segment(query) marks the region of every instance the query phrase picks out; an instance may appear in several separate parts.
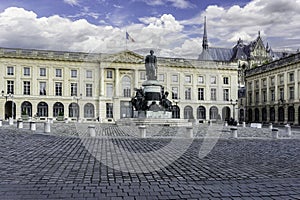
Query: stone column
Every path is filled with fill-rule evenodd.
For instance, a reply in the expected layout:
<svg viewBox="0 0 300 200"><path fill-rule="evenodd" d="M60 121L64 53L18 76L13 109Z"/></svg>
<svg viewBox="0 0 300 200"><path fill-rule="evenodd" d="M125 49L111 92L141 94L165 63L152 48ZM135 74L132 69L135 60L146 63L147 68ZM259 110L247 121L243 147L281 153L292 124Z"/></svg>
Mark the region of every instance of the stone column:
<svg viewBox="0 0 300 200"><path fill-rule="evenodd" d="M121 82L120 84L120 79L119 75L120 77L119 68L116 68L115 71L115 91L114 89L115 95L113 96L118 97L120 96L120 91L119 93Z"/></svg>
<svg viewBox="0 0 300 200"><path fill-rule="evenodd" d="M105 75L104 77L104 70L100 65L100 96L104 96L105 91L104 87L105 89L104 79Z"/></svg>
<svg viewBox="0 0 300 200"><path fill-rule="evenodd" d="M138 84L139 76L139 72L136 68L134 71L134 88L139 88Z"/></svg>

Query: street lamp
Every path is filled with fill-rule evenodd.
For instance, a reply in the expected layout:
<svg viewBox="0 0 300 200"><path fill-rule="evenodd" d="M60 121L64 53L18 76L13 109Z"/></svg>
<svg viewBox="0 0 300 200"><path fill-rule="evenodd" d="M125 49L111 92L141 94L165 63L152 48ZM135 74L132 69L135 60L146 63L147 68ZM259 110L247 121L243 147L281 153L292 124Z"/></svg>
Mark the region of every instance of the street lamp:
<svg viewBox="0 0 300 200"><path fill-rule="evenodd" d="M231 99L230 100L230 104L233 105L233 118L235 121L235 106L237 105L238 101L239 100L235 100L235 101Z"/></svg>
<svg viewBox="0 0 300 200"><path fill-rule="evenodd" d="M11 105L12 111L11 109L12 116L11 117L13 121L14 111L14 104L13 99L14 97L12 93L9 93L5 95L4 91L3 90L1 91L2 97L5 97L7 103L7 99L10 98L12 99L12 107Z"/></svg>
<svg viewBox="0 0 300 200"><path fill-rule="evenodd" d="M80 109L79 104L78 104L80 99L82 99L82 94L79 95L81 96L73 96L73 100L76 100L78 108L77 121L78 123L79 119L79 112L80 114L79 109Z"/></svg>

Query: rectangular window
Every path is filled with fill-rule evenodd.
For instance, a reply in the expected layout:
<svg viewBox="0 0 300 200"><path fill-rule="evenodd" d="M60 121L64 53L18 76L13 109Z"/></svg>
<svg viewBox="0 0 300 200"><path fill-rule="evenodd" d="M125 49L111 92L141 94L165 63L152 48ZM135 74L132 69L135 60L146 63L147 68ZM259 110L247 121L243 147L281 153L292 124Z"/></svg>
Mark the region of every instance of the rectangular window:
<svg viewBox="0 0 300 200"><path fill-rule="evenodd" d="M111 70L107 70L107 77L108 79L112 79L113 77L113 71Z"/></svg>
<svg viewBox="0 0 300 200"><path fill-rule="evenodd" d="M273 87L275 84L275 77L271 77L270 79L270 83Z"/></svg>
<svg viewBox="0 0 300 200"><path fill-rule="evenodd" d="M92 71L91 70L87 70L86 73L86 78L92 78Z"/></svg>
<svg viewBox="0 0 300 200"><path fill-rule="evenodd" d="M223 84L228 85L229 83L229 78L227 77L223 77Z"/></svg>
<svg viewBox="0 0 300 200"><path fill-rule="evenodd" d="M7 81L7 94L14 94L14 81Z"/></svg>
<svg viewBox="0 0 300 200"><path fill-rule="evenodd" d="M92 97L92 84L86 84L86 96L88 97Z"/></svg>
<svg viewBox="0 0 300 200"><path fill-rule="evenodd" d="M292 100L294 99L294 87L289 87L289 99Z"/></svg>
<svg viewBox="0 0 300 200"><path fill-rule="evenodd" d="M185 83L191 83L192 82L191 78L192 80L191 75L186 75L185 78Z"/></svg>
<svg viewBox="0 0 300 200"><path fill-rule="evenodd" d="M77 78L77 70L71 70L71 78Z"/></svg>
<svg viewBox="0 0 300 200"><path fill-rule="evenodd" d="M283 84L284 82L284 75L282 74L280 75L279 76L279 84Z"/></svg>
<svg viewBox="0 0 300 200"><path fill-rule="evenodd" d="M216 76L211 76L210 79L210 83L212 84L216 84Z"/></svg>
<svg viewBox="0 0 300 200"><path fill-rule="evenodd" d="M198 100L204 100L204 88L198 88Z"/></svg>
<svg viewBox="0 0 300 200"><path fill-rule="evenodd" d="M249 98L249 103L251 106L252 102L252 92L249 92L249 96L248 94Z"/></svg>
<svg viewBox="0 0 300 200"><path fill-rule="evenodd" d="M187 100L191 100L191 88L186 88L185 93L185 99Z"/></svg>
<svg viewBox="0 0 300 200"><path fill-rule="evenodd" d="M30 95L30 82L28 81L24 81L23 84L23 94L26 95Z"/></svg>
<svg viewBox="0 0 300 200"><path fill-rule="evenodd" d="M255 92L255 102L258 103L259 103L259 92Z"/></svg>
<svg viewBox="0 0 300 200"><path fill-rule="evenodd" d="M178 99L178 88L176 87L172 87L172 99Z"/></svg>
<svg viewBox="0 0 300 200"><path fill-rule="evenodd" d="M294 82L294 73L289 73L289 82Z"/></svg>
<svg viewBox="0 0 300 200"><path fill-rule="evenodd" d="M264 79L262 81L262 87L266 87L267 85L267 81L268 80Z"/></svg>
<svg viewBox="0 0 300 200"><path fill-rule="evenodd" d="M39 90L40 95L46 95L46 82L40 82L40 92Z"/></svg>
<svg viewBox="0 0 300 200"><path fill-rule="evenodd" d="M106 96L109 97L113 97L113 84L108 83L107 85L106 83Z"/></svg>
<svg viewBox="0 0 300 200"><path fill-rule="evenodd" d="M164 74L159 74L158 79L158 81L163 82L164 82Z"/></svg>
<svg viewBox="0 0 300 200"><path fill-rule="evenodd" d="M271 101L274 102L275 100L275 90L271 90Z"/></svg>
<svg viewBox="0 0 300 200"><path fill-rule="evenodd" d="M30 68L28 67L24 67L24 76L30 76Z"/></svg>
<svg viewBox="0 0 300 200"><path fill-rule="evenodd" d="M113 118L113 104L111 103L106 103L106 118Z"/></svg>
<svg viewBox="0 0 300 200"><path fill-rule="evenodd" d="M176 82L177 84L178 80L178 75L172 75L172 82Z"/></svg>
<svg viewBox="0 0 300 200"><path fill-rule="evenodd" d="M46 68L40 68L40 76L46 76Z"/></svg>
<svg viewBox="0 0 300 200"><path fill-rule="evenodd" d="M56 69L56 77L62 77L62 69Z"/></svg>
<svg viewBox="0 0 300 200"><path fill-rule="evenodd" d="M14 67L9 67L11 66L7 67L7 75L14 75Z"/></svg>
<svg viewBox="0 0 300 200"><path fill-rule="evenodd" d="M124 97L131 97L131 89L129 88L125 88L124 87L123 92Z"/></svg>
<svg viewBox="0 0 300 200"><path fill-rule="evenodd" d="M280 88L279 91L279 100L284 100L284 88Z"/></svg>
<svg viewBox="0 0 300 200"><path fill-rule="evenodd" d="M62 83L60 82L56 82L55 85L55 95L58 96L62 96Z"/></svg>
<svg viewBox="0 0 300 200"><path fill-rule="evenodd" d="M264 89L264 91L262 91L262 98L263 102L267 102L267 93Z"/></svg>
<svg viewBox="0 0 300 200"><path fill-rule="evenodd" d="M224 89L223 92L223 100L225 101L229 101L229 89Z"/></svg>
<svg viewBox="0 0 300 200"><path fill-rule="evenodd" d="M202 76L198 76L198 83L200 84L204 84L204 77Z"/></svg>
<svg viewBox="0 0 300 200"><path fill-rule="evenodd" d="M146 80L146 75L145 71L141 71L140 74L140 80Z"/></svg>
<svg viewBox="0 0 300 200"><path fill-rule="evenodd" d="M211 99L212 101L216 101L217 100L216 96L217 92L216 93L216 88L211 88Z"/></svg>
<svg viewBox="0 0 300 200"><path fill-rule="evenodd" d="M77 96L77 83L71 83L71 96Z"/></svg>
<svg viewBox="0 0 300 200"><path fill-rule="evenodd" d="M256 90L257 89L259 88L259 80L256 80L255 83Z"/></svg>

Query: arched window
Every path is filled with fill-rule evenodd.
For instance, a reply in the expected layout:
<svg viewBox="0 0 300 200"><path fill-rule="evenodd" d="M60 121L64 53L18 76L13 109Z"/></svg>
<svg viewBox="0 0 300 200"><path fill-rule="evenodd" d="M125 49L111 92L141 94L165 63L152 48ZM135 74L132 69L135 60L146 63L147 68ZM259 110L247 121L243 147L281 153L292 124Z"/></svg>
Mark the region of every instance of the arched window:
<svg viewBox="0 0 300 200"><path fill-rule="evenodd" d="M21 105L21 114L23 115L27 115L31 117L32 115L32 104L30 102L26 101L24 101Z"/></svg>
<svg viewBox="0 0 300 200"><path fill-rule="evenodd" d="M79 105L76 103L71 103L69 106L69 117L77 117L78 119L79 115Z"/></svg>
<svg viewBox="0 0 300 200"><path fill-rule="evenodd" d="M90 103L86 103L88 104L85 104L84 109L84 118L94 118L94 105Z"/></svg>
<svg viewBox="0 0 300 200"><path fill-rule="evenodd" d="M206 119L206 110L204 106L199 106L197 109L197 119Z"/></svg>
<svg viewBox="0 0 300 200"><path fill-rule="evenodd" d="M222 111L222 119L225 121L229 121L231 115L230 114L230 108L227 106L223 108Z"/></svg>
<svg viewBox="0 0 300 200"><path fill-rule="evenodd" d="M266 108L262 108L262 121L265 122L267 121L267 109Z"/></svg>
<svg viewBox="0 0 300 200"><path fill-rule="evenodd" d="M279 122L283 122L284 120L284 108L283 107L279 107L278 110L278 120Z"/></svg>
<svg viewBox="0 0 300 200"><path fill-rule="evenodd" d="M214 106L210 108L210 119L217 119L218 117L218 108Z"/></svg>
<svg viewBox="0 0 300 200"><path fill-rule="evenodd" d="M194 118L193 115L193 110L191 106L186 106L184 109L184 119L193 119Z"/></svg>
<svg viewBox="0 0 300 200"><path fill-rule="evenodd" d="M294 106L289 106L288 109L288 122L294 122L295 120L295 111Z"/></svg>
<svg viewBox="0 0 300 200"><path fill-rule="evenodd" d="M63 116L64 112L64 105L62 103L58 102L56 102L53 106L53 117L56 117L60 115Z"/></svg>
<svg viewBox="0 0 300 200"><path fill-rule="evenodd" d="M270 121L274 122L275 120L275 109L276 108L272 107L270 109Z"/></svg>
<svg viewBox="0 0 300 200"><path fill-rule="evenodd" d="M259 109L257 108L256 107L254 111L255 113L255 122L259 122Z"/></svg>
<svg viewBox="0 0 300 200"><path fill-rule="evenodd" d="M125 97L131 97L131 81L130 77L126 76L125 75L122 79L122 83L123 95Z"/></svg>
<svg viewBox="0 0 300 200"><path fill-rule="evenodd" d="M179 119L180 117L180 108L176 105L174 106L172 106L172 118L176 118Z"/></svg>
<svg viewBox="0 0 300 200"><path fill-rule="evenodd" d="M44 102L40 102L37 106L37 113L38 117L48 117L48 104Z"/></svg>
<svg viewBox="0 0 300 200"><path fill-rule="evenodd" d="M252 109L250 109L252 108L248 109L248 121L251 122L252 122Z"/></svg>

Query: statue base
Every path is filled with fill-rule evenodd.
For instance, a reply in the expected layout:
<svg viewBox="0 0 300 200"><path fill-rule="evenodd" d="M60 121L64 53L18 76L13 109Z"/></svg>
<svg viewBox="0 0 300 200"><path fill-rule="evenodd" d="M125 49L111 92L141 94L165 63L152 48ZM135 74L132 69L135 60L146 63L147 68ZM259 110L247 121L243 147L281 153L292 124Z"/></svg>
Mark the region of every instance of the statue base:
<svg viewBox="0 0 300 200"><path fill-rule="evenodd" d="M147 106L150 107L153 105L155 101L156 105L159 105L161 99L162 85L156 80L146 80L142 85L144 89L145 99L147 102ZM155 107L153 111L159 111Z"/></svg>

